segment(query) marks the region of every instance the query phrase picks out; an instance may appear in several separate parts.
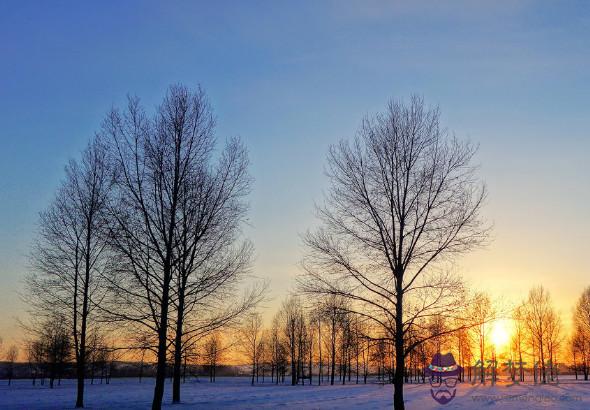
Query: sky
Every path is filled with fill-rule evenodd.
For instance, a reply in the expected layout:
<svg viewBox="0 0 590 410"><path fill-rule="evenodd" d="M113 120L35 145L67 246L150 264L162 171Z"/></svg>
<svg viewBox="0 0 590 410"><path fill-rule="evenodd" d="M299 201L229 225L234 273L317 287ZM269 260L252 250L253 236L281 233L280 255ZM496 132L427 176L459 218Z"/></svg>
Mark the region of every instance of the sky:
<svg viewBox="0 0 590 410"><path fill-rule="evenodd" d="M412 94L422 95L428 104L441 106L443 124L458 136L479 144L479 173L490 191L484 214L494 227L489 246L457 260L457 269L472 286L516 303L533 285L546 285L567 324L575 300L590 281L590 271L586 257L590 250L590 160L590 3L582 1L409 2L387 1L244 1L226 2L166 1L41 2L4 0L0 2L0 336L7 340L20 337L16 319L24 317L24 307L18 295L28 266L27 256L37 228L38 213L48 205L63 176L66 160L77 157L110 108L123 105L128 94L139 96L150 111L161 99L169 85L178 83L205 88L216 114L218 139L239 135L249 148L254 185L250 200L251 211L245 233L256 245L255 275L270 279L269 311L293 288L303 251L300 234L315 226L314 203L320 202L327 186L324 170L327 148L341 139L353 137L363 117L383 110L389 99L406 99Z"/></svg>

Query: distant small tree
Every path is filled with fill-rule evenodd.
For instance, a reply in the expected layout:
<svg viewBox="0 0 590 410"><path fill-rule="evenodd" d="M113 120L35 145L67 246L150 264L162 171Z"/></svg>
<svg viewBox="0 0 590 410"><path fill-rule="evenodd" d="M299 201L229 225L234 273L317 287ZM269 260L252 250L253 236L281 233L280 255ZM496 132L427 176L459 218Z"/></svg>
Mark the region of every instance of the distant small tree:
<svg viewBox="0 0 590 410"><path fill-rule="evenodd" d="M139 332L134 335L133 341L137 346L136 350L138 355L140 359L139 370L139 383L141 383L143 376L145 364L146 353L150 353L154 350L151 348L152 342L150 339L151 334L144 332ZM155 342L152 343L155 344Z"/></svg>
<svg viewBox="0 0 590 410"><path fill-rule="evenodd" d="M284 382L284 377L287 363L286 354L286 349L282 329L282 323L281 312L279 312L273 317L272 326L270 332L271 362L271 378L276 384L280 384L281 378Z"/></svg>
<svg viewBox="0 0 590 410"><path fill-rule="evenodd" d="M271 359L271 354L270 331L267 329L263 329L260 339L258 343L257 362L257 374L256 372L257 383L260 376L262 377L262 381L264 384L267 370L270 365Z"/></svg>
<svg viewBox="0 0 590 410"><path fill-rule="evenodd" d="M216 382L216 371L217 367L222 360L224 351L224 346L223 348L221 337L216 331L215 333L211 334L205 342L202 355L204 362L207 367L210 382Z"/></svg>
<svg viewBox="0 0 590 410"><path fill-rule="evenodd" d="M302 341L302 335L301 333L304 319L303 308L298 298L291 296L283 302L280 312L280 317L286 349L288 353L289 360L291 371L291 385L298 385L301 369L301 356L302 350L300 345Z"/></svg>
<svg viewBox="0 0 590 410"><path fill-rule="evenodd" d="M588 380L589 376L590 364L590 345L587 340L584 339L581 330L577 326L571 341L571 348L573 356L574 365L574 369L577 380L578 375L578 371L581 371L583 376L584 380Z"/></svg>
<svg viewBox="0 0 590 410"><path fill-rule="evenodd" d="M42 384L43 384L45 375L44 370L45 353L43 344L38 340L33 340L28 342L27 347L27 358L31 375L32 383L34 387L35 384L38 377L40 378Z"/></svg>
<svg viewBox="0 0 590 410"><path fill-rule="evenodd" d="M31 349L33 356L38 363L42 370L42 381L45 377L49 377L50 388L53 388L55 379L58 379L58 385L63 375L66 363L68 363L71 357L72 349L71 334L63 319L58 316L46 319L35 331L35 337L31 344Z"/></svg>
<svg viewBox="0 0 590 410"><path fill-rule="evenodd" d="M93 384L98 371L101 385L105 377L108 383L109 376L110 364L114 352L109 347L106 339L104 335L97 331L95 331L89 336L88 355L88 362L90 365L90 370L91 384Z"/></svg>
<svg viewBox="0 0 590 410"><path fill-rule="evenodd" d="M574 334L571 341L574 358L578 355L578 361L580 369L584 375L584 379L588 380L589 376L590 360L590 287L587 287L580 296L575 307L573 320L574 326Z"/></svg>
<svg viewBox="0 0 590 410"><path fill-rule="evenodd" d="M334 384L336 366L337 342L343 315L347 312L346 305L346 301L342 298L335 295L330 295L323 298L318 308L319 310L319 314L327 324L327 344L329 356L329 368L328 368L330 384Z"/></svg>
<svg viewBox="0 0 590 410"><path fill-rule="evenodd" d="M562 343L561 334L562 327L561 323L561 319L558 313L551 307L548 314L547 321L546 343L549 356L549 372L550 380L553 382L558 375L558 369L557 356Z"/></svg>
<svg viewBox="0 0 590 410"><path fill-rule="evenodd" d="M546 364L545 362L547 354L547 339L549 323L551 319L552 309L550 296L546 289L541 285L530 290L526 303L526 321L529 333L531 337L534 346L533 350L537 349L541 373L540 376L542 383L546 383ZM535 362L534 366L538 365Z"/></svg>
<svg viewBox="0 0 590 410"><path fill-rule="evenodd" d="M32 348L32 343L28 342L26 346L26 354L30 377L32 381L33 387L36 383L36 376L37 378L36 369L36 364L34 354Z"/></svg>
<svg viewBox="0 0 590 410"><path fill-rule="evenodd" d="M486 350L489 344L488 337L489 324L495 318L495 312L488 294L481 292L475 294L472 302L470 315L470 319L472 323L472 333L475 342L478 348L479 356L478 364L480 369L480 381L483 385L485 382L485 368Z"/></svg>
<svg viewBox="0 0 590 410"><path fill-rule="evenodd" d="M524 383L523 353L526 328L525 319L525 306L521 304L513 311L512 317L514 325L514 329L511 342L513 350L518 357L519 381Z"/></svg>
<svg viewBox="0 0 590 410"><path fill-rule="evenodd" d="M6 355L6 359L8 367L8 375L7 373L8 379L8 383L9 387L11 385L11 381L14 376L14 365L18 357L18 350L17 346L13 345L11 345L8 349Z"/></svg>
<svg viewBox="0 0 590 410"><path fill-rule="evenodd" d="M244 345L244 352L249 361L252 365L251 384L254 385L256 373L257 372L258 356L259 343L262 336L262 319L259 313L255 312L248 315L244 320L244 324L240 330Z"/></svg>

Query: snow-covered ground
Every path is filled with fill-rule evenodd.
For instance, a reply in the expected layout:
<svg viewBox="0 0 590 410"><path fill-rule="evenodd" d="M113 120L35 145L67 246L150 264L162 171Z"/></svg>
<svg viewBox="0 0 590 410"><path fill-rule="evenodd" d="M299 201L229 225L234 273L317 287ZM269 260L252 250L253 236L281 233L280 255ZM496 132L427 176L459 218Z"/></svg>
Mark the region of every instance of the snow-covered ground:
<svg viewBox="0 0 590 410"><path fill-rule="evenodd" d="M166 385L165 408L184 409L252 409L285 407L297 409L392 409L392 386L379 384L334 386L276 386L269 383L250 386L248 378L221 378L215 383L192 380L182 386L182 405L170 405L170 384ZM566 380L557 385L536 386L528 384L517 386L511 386L501 383L493 387L467 384L458 385L456 396L448 405L441 406L431 398L429 385L405 385L406 408L410 410L447 409L516 409L520 410L545 408L550 409L590 409L590 384ZM46 386L32 386L30 381L16 380L9 388L4 380L0 382L0 409L56 409L73 408L75 393L75 383L71 380L62 381L62 385L51 390ZM136 379L113 379L109 385L94 384L86 387L86 408L99 409L146 409L150 407L154 380L145 379L140 385Z"/></svg>

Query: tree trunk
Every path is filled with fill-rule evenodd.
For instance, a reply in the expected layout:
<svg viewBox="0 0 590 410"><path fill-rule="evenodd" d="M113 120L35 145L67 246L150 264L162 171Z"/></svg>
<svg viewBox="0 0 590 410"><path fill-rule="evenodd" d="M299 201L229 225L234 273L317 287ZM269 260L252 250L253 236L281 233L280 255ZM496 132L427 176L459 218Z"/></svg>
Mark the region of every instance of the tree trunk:
<svg viewBox="0 0 590 410"><path fill-rule="evenodd" d="M252 371L251 384L253 387L255 380L255 376L257 376L256 356L256 339L254 339L253 361L252 366Z"/></svg>
<svg viewBox="0 0 590 410"><path fill-rule="evenodd" d="M395 320L396 324L395 333L395 361L394 384L394 410L404 410L405 408L403 394L403 384L404 354L404 344L403 321L403 300L401 275L399 275L397 279L398 280L396 300L396 313Z"/></svg>
<svg viewBox="0 0 590 410"><path fill-rule="evenodd" d="M359 343L357 338L356 351L356 384L359 384Z"/></svg>
<svg viewBox="0 0 590 410"><path fill-rule="evenodd" d="M573 351L574 372L575 374L575 379L578 380L578 374L576 362L576 358L575 349Z"/></svg>
<svg viewBox="0 0 590 410"><path fill-rule="evenodd" d="M177 315L177 322L174 347L175 347L174 353L173 376L173 398L172 400L173 404L180 403L180 387L181 377L182 355L182 341L183 327L184 305L184 282L181 289L179 289L179 295Z"/></svg>
<svg viewBox="0 0 590 410"><path fill-rule="evenodd" d="M185 352L183 363L183 370L182 375L183 383L186 383L186 379L187 361L187 355Z"/></svg>
<svg viewBox="0 0 590 410"><path fill-rule="evenodd" d="M142 350L142 354L140 367L139 374L139 383L143 382L142 381L143 371L144 366L144 362L145 350Z"/></svg>
<svg viewBox="0 0 590 410"><path fill-rule="evenodd" d="M91 237L90 233L91 227L91 222L88 222L87 227L85 259L85 280L83 284L83 297L82 316L80 340L80 345L79 360L77 364L77 391L76 408L80 408L84 407L84 392L86 352L86 338L87 326L89 289L91 254L90 256Z"/></svg>
<svg viewBox="0 0 590 410"><path fill-rule="evenodd" d="M524 382L524 374L522 358L522 352L520 349L520 344L519 347L519 380L522 382Z"/></svg>
<svg viewBox="0 0 590 410"><path fill-rule="evenodd" d="M335 326L334 319L332 319L332 333L331 338L332 336L331 343L331 366L330 385L334 385L335 363L335 337L336 339L335 332Z"/></svg>
<svg viewBox="0 0 590 410"><path fill-rule="evenodd" d="M485 384L485 368L484 363L485 359L484 355L485 341L480 341L480 380L482 384Z"/></svg>
<svg viewBox="0 0 590 410"><path fill-rule="evenodd" d="M292 341L291 352L291 384L296 386L297 382L297 365L296 361L295 352L294 340Z"/></svg>
<svg viewBox="0 0 590 410"><path fill-rule="evenodd" d="M544 349L542 341L542 339L541 337L540 344L540 352L541 370L542 374L541 377L542 383L545 384L546 382L546 372L544 358Z"/></svg>
<svg viewBox="0 0 590 410"><path fill-rule="evenodd" d="M323 365L322 358L322 351L321 347L322 343L321 336L321 322L322 321L318 320L318 339L319 359L319 368L318 381L318 385L321 385L322 377L323 379L322 368L322 363Z"/></svg>
<svg viewBox="0 0 590 410"><path fill-rule="evenodd" d="M154 391L154 395L152 405L152 410L160 410L161 408L163 398L167 361L167 338L168 318L169 296L170 278L171 272L169 260L168 260L164 267L164 279L161 306L161 311L160 322L158 332L158 342L157 365L156 379Z"/></svg>

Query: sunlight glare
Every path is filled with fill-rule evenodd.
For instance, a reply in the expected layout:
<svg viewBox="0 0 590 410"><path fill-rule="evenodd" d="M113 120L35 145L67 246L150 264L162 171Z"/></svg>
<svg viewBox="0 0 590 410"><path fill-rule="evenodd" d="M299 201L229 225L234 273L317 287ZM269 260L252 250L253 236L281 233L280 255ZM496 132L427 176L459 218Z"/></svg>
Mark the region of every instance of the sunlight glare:
<svg viewBox="0 0 590 410"><path fill-rule="evenodd" d="M494 345L498 350L504 347L509 343L510 337L508 327L505 320L498 320L493 323L491 334L491 340Z"/></svg>

